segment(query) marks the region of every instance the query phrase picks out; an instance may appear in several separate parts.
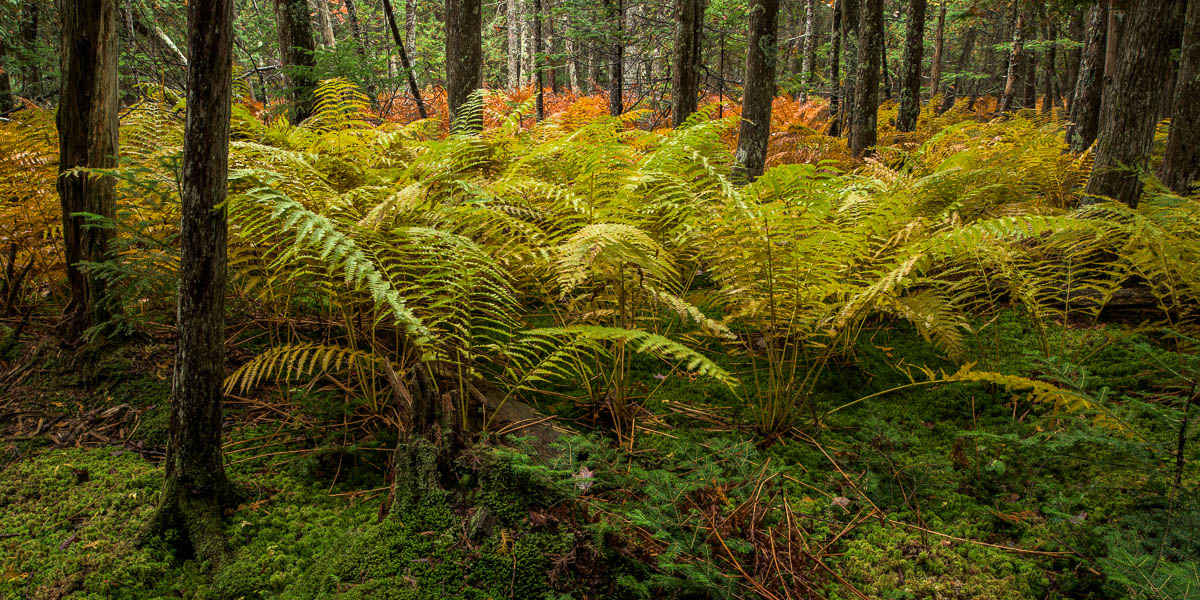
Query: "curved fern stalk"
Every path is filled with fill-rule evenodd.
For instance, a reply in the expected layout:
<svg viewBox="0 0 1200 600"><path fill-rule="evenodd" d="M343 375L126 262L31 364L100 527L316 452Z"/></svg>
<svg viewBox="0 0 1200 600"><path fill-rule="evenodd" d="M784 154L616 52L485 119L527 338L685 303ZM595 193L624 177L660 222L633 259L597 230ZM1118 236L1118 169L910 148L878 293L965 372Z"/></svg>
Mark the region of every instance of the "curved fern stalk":
<svg viewBox="0 0 1200 600"><path fill-rule="evenodd" d="M310 343L289 345L272 348L256 356L241 366L226 378L224 383L225 393L245 393L264 381L291 381L299 378L314 379L323 374L353 370L359 367L383 366L387 359L371 352L333 345Z"/></svg>

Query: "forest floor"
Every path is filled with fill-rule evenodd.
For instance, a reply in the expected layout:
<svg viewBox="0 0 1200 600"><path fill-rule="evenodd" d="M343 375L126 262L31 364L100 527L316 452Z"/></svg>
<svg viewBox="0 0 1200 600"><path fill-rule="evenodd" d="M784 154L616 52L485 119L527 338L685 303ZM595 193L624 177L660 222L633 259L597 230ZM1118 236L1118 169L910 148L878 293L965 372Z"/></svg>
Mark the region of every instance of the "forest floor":
<svg viewBox="0 0 1200 600"><path fill-rule="evenodd" d="M783 587L829 598L1181 598L1196 594L1200 517L1193 499L1172 497L1175 470L1179 391L1169 366L1179 363L1168 337L1126 325L1038 329L1018 314L978 323L968 343L978 368L1047 379L1089 394L1111 420L1084 413L1065 414L985 384L957 384L910 387L827 414L822 429L802 428L765 446L739 427L742 407L727 388L646 357L634 369L646 391L640 427L619 441L579 406L549 397L539 408L566 432L550 456L537 455L511 436L478 444L458 465L462 489L383 516L395 435L387 417L371 407L347 408L339 394L287 387L257 398L232 397L227 404L226 467L244 498L225 518L235 559L212 578L207 566L133 541L158 501L168 421L171 344L141 341L87 352L65 350L35 324L0 357L0 598L311 598L633 598L786 597ZM878 328L858 348L855 364L833 365L818 388L817 405L822 412L909 382L905 364L952 367L933 354L913 330ZM1196 443L1185 456L1184 490L1200 478ZM14 333L0 325L0 340ZM729 369L746 368L725 357Z"/></svg>

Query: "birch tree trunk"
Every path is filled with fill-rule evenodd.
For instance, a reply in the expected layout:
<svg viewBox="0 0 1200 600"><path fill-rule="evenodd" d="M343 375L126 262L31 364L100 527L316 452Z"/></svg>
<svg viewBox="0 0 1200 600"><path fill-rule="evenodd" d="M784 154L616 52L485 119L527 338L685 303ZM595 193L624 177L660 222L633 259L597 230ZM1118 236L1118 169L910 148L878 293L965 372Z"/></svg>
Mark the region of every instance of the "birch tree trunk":
<svg viewBox="0 0 1200 600"><path fill-rule="evenodd" d="M523 16L521 12L521 0L506 0L506 13L505 13L507 33L507 64L506 81L508 89L513 90L521 88L521 43L523 23Z"/></svg>
<svg viewBox="0 0 1200 600"><path fill-rule="evenodd" d="M329 0L313 0L316 5L319 23L324 46L327 48L333 48L336 44L329 5Z"/></svg>
<svg viewBox="0 0 1200 600"><path fill-rule="evenodd" d="M946 0L939 0L939 9L934 42L934 47L931 65L930 84L930 101L941 91L942 64L944 49L944 33L946 10Z"/></svg>

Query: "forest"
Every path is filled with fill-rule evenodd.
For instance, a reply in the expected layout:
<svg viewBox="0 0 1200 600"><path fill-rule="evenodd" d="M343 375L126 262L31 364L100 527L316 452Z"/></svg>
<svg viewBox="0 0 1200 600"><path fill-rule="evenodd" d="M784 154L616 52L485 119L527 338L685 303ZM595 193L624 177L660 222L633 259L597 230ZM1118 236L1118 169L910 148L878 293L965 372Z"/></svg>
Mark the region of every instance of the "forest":
<svg viewBox="0 0 1200 600"><path fill-rule="evenodd" d="M1200 599L1200 0L0 0L0 598L376 599L938 599Z"/></svg>

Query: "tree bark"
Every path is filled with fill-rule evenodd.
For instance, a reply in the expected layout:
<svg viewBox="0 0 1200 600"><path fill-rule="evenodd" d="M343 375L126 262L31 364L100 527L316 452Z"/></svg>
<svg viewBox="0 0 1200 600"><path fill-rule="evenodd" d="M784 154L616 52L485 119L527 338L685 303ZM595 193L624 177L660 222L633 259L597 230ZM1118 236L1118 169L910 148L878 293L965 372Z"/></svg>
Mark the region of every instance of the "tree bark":
<svg viewBox="0 0 1200 600"><path fill-rule="evenodd" d="M447 76L447 98L451 126L455 131L466 132L482 130L482 113L478 110L467 111L466 106L472 95L482 87L481 0L446 0L446 14L456 17L445 19L445 48Z"/></svg>
<svg viewBox="0 0 1200 600"><path fill-rule="evenodd" d="M801 73L806 101L815 77L815 67L816 40L815 17L816 5L815 0L805 0L805 17L804 22Z"/></svg>
<svg viewBox="0 0 1200 600"><path fill-rule="evenodd" d="M915 130L921 100L921 76L926 6L926 0L910 0L906 27L902 83L897 120L897 130L906 132Z"/></svg>
<svg viewBox="0 0 1200 600"><path fill-rule="evenodd" d="M1172 36L1167 33L1169 23L1180 18L1185 0L1162 0L1158 2L1133 2L1126 18L1125 34L1113 75L1113 82L1104 99L1095 162L1086 190L1088 195L1109 197L1133 207L1137 205L1143 186L1141 178L1148 166L1156 123L1156 112L1162 87L1160 79L1167 68L1173 46Z"/></svg>
<svg viewBox="0 0 1200 600"><path fill-rule="evenodd" d="M1058 105L1058 96L1056 83L1057 71L1057 55L1055 43L1055 32L1050 23L1046 22L1043 29L1043 38L1046 44L1043 60L1043 78L1042 82L1043 92L1043 102L1040 113L1047 114Z"/></svg>
<svg viewBox="0 0 1200 600"><path fill-rule="evenodd" d="M282 63L286 68L291 87L292 105L289 111L289 121L294 124L300 123L312 115L316 85L315 62L313 54L315 47L310 19L306 0L274 0L274 11L278 32Z"/></svg>
<svg viewBox="0 0 1200 600"><path fill-rule="evenodd" d="M84 218L75 214L85 212L112 218L115 213L115 180L110 177L67 173L76 168L115 168L118 149L118 11L115 0L60 0L61 35L61 98L56 117L59 139L59 177L56 184L61 204L65 255L70 298L58 330L66 341L76 341L87 327L101 323L108 317L103 280L80 269L80 261L100 262L109 258L112 230L107 228L84 228Z"/></svg>
<svg viewBox="0 0 1200 600"><path fill-rule="evenodd" d="M604 0L605 5L608 9L610 18L615 27L614 39L610 49L609 82L609 112L611 116L618 116L624 112L623 100L624 86L623 88L624 79L623 73L624 65L624 0Z"/></svg>
<svg viewBox="0 0 1200 600"><path fill-rule="evenodd" d="M842 56L844 64L843 73L844 79L841 96L842 100L840 127L842 134L849 136L851 129L850 120L854 112L857 69L858 45L859 7L861 0L842 0L843 4L842 27Z"/></svg>
<svg viewBox="0 0 1200 600"><path fill-rule="evenodd" d="M335 46L336 42L329 5L329 0L313 0L317 6L318 19L324 46L331 49Z"/></svg>
<svg viewBox="0 0 1200 600"><path fill-rule="evenodd" d="M1037 73L1041 57L1039 53L1027 51L1025 54L1024 67L1024 73L1021 77L1021 82L1023 90L1020 108L1036 108L1037 86ZM1032 26L1032 22L1027 25Z"/></svg>
<svg viewBox="0 0 1200 600"><path fill-rule="evenodd" d="M1200 179L1200 1L1189 0L1183 26L1183 39L1175 88L1175 97L1163 167L1162 180L1167 187L1178 194L1186 195L1191 192L1192 184Z"/></svg>
<svg viewBox="0 0 1200 600"><path fill-rule="evenodd" d="M533 59L531 64L535 77L536 98L535 102L536 120L540 122L545 119L544 92L544 75L542 67L542 0L533 0L533 23L534 27L533 40Z"/></svg>
<svg viewBox="0 0 1200 600"><path fill-rule="evenodd" d="M857 70L849 146L852 154L857 157L862 156L870 151L877 143L877 116L879 101L879 81L882 56L883 35L882 0L864 0L859 8L860 16L858 31L858 49Z"/></svg>
<svg viewBox="0 0 1200 600"><path fill-rule="evenodd" d="M191 67L188 72L187 110L181 180L180 262L177 319L177 343L165 477L160 504L146 531L153 536L171 530L183 533L183 544L218 568L226 561L230 551L223 535L222 510L235 496L224 471L222 456L222 385L224 377L224 310L227 258L227 213L224 203L226 197L232 85L233 0L192 0L188 5L188 36Z"/></svg>
<svg viewBox="0 0 1200 600"><path fill-rule="evenodd" d="M1076 89L1083 55L1083 47L1073 47L1065 52L1065 61L1066 79L1061 91L1068 105L1068 109L1073 109L1074 91ZM1071 19L1068 33L1071 40L1078 40L1086 46L1086 36L1091 32L1084 20L1092 13L1091 9L1085 13L1077 10L1073 12Z"/></svg>
<svg viewBox="0 0 1200 600"><path fill-rule="evenodd" d="M14 110L17 104L13 95L10 74L12 61L8 58L10 54L5 40L0 39L0 116L5 116Z"/></svg>
<svg viewBox="0 0 1200 600"><path fill-rule="evenodd" d="M397 46L400 60L403 67L410 92L418 109L418 113L422 119L428 118L428 113L416 81L413 67L400 34L390 0L383 0L384 13L395 44ZM447 54L447 71L450 67L449 54ZM447 32L449 32L449 23L452 19L447 19ZM447 37L447 48L451 42ZM447 0L447 8L451 0ZM453 123L453 115L450 122ZM478 6L478 0L475 5Z"/></svg>
<svg viewBox="0 0 1200 600"><path fill-rule="evenodd" d="M1026 18L1024 14L1019 13L1019 1L1014 6L1014 22L1012 43L1004 89L998 109L1000 113L1007 113L1012 109L1018 92L1017 85L1021 75L1021 70L1024 65L1024 53L1023 40Z"/></svg>
<svg viewBox="0 0 1200 600"><path fill-rule="evenodd" d="M418 0L406 0L404 8L405 37L404 42L409 67L411 68L415 65L418 53L416 46L416 32L418 17L418 8L417 4Z"/></svg>
<svg viewBox="0 0 1200 600"><path fill-rule="evenodd" d="M679 127L693 113L697 110L701 67L703 19L704 9L702 0L675 0L675 11L674 68L672 74L672 127Z"/></svg>
<svg viewBox="0 0 1200 600"><path fill-rule="evenodd" d="M956 63L954 80L944 94L939 109L939 114L944 113L954 106L958 95L964 86L966 81L964 74L974 49L975 43L978 33L974 27L969 27L964 35L962 50Z"/></svg>
<svg viewBox="0 0 1200 600"><path fill-rule="evenodd" d="M745 180L752 181L764 172L770 131L772 103L775 95L775 87L777 36L777 25L779 6L779 0L751 0L748 23L748 52L746 62L742 117L734 160L734 171Z"/></svg>
<svg viewBox="0 0 1200 600"><path fill-rule="evenodd" d="M1098 3L1089 10L1087 18L1087 35L1075 85L1070 111L1071 125L1067 128L1066 139L1071 151L1077 153L1085 151L1095 140L1098 129L1104 80L1103 75L1105 59L1107 25L1105 9Z"/></svg>
<svg viewBox="0 0 1200 600"><path fill-rule="evenodd" d="M931 65L930 84L930 101L941 91L941 81L942 65L944 49L944 32L946 9L946 0L939 0L939 9L934 42L934 47Z"/></svg>
<svg viewBox="0 0 1200 600"><path fill-rule="evenodd" d="M832 22L830 63L830 96L829 100L830 114L830 122L828 135L835 137L840 136L841 130L840 84L841 74L840 70L841 52L841 22L843 11L843 5L842 0L835 0Z"/></svg>

